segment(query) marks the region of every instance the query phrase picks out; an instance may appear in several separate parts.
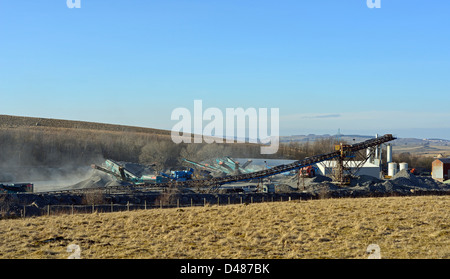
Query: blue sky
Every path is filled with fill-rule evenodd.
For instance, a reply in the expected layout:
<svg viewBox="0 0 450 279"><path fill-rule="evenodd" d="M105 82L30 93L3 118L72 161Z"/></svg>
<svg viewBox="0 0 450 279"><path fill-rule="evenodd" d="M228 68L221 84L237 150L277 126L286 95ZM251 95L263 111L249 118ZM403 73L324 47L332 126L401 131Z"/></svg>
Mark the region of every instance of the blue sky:
<svg viewBox="0 0 450 279"><path fill-rule="evenodd" d="M365 0L316 0L312 1L236 0L81 0L81 9L68 9L65 0L0 0L0 114L68 119L171 129L176 122L170 119L171 113L177 107L193 108L193 100L202 99L204 107L231 108L280 108L280 135L323 133L364 134L393 133L400 137L437 138L450 138L450 1L381 0L381 9L368 9Z"/></svg>

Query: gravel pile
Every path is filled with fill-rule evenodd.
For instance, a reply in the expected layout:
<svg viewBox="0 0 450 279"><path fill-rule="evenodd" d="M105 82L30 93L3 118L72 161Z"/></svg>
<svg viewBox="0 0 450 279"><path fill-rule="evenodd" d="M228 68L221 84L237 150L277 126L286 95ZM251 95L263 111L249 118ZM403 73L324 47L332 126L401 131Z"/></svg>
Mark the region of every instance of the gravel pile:
<svg viewBox="0 0 450 279"><path fill-rule="evenodd" d="M59 189L64 190L84 189L93 188L101 188L113 186L129 186L132 184L127 182L121 181L119 181L113 177L107 174L97 170L91 170L91 174L88 178L69 186Z"/></svg>
<svg viewBox="0 0 450 279"><path fill-rule="evenodd" d="M343 187L333 183L331 178L325 176L317 175L317 177L300 179L298 191L301 191L328 196L342 197L347 196L371 196L395 194L400 194L405 195L413 193L426 192L446 192L450 193L450 184L446 184L438 182L429 177L417 177L406 170L402 170L389 180L383 180L371 176L363 175L352 179L350 185ZM297 188L297 176L289 179L289 185L293 188Z"/></svg>
<svg viewBox="0 0 450 279"><path fill-rule="evenodd" d="M422 184L422 183L417 177L406 170L403 170L399 172L391 178L391 182L394 184L406 186L418 186Z"/></svg>
<svg viewBox="0 0 450 279"><path fill-rule="evenodd" d="M88 177L74 184L64 188L64 190L80 189L95 188L100 188L114 186L130 186L133 184L128 182L118 180L112 176L108 174L98 170L90 169ZM143 175L150 174L154 173L154 170L148 166L135 163L125 162L117 162L124 167L129 171L138 177L140 177Z"/></svg>
<svg viewBox="0 0 450 279"><path fill-rule="evenodd" d="M384 182L380 179L376 178L372 176L364 175L360 175L362 176L357 177L351 181L351 186L371 186Z"/></svg>
<svg viewBox="0 0 450 279"><path fill-rule="evenodd" d="M63 190L76 189L97 188L101 188L106 186L107 184L115 182L115 179L113 178L109 175L96 170L92 170L90 176L86 179L67 187Z"/></svg>

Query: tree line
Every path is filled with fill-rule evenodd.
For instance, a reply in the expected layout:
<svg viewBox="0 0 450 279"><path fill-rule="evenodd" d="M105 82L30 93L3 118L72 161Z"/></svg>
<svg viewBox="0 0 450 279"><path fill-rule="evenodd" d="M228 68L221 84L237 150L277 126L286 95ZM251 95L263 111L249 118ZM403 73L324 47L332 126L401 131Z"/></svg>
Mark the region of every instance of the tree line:
<svg viewBox="0 0 450 279"><path fill-rule="evenodd" d="M157 169L164 170L181 166L184 158L198 162L225 156L240 158L252 158L285 159L299 160L311 156L331 152L338 143L334 137L320 139L313 142L295 142L281 143L277 153L269 155L260 155L260 145L247 143L208 143L176 144L172 142L170 135L140 132L113 131L89 129L59 128L37 126L35 127L19 127L13 128L1 127L0 132L0 167L12 167L16 166L29 167L39 166L56 167L63 165L89 165L93 163L100 163L107 158L119 161L138 162L143 164L154 165ZM394 154L394 160L400 162L407 162L410 167L429 166L432 159L406 154Z"/></svg>

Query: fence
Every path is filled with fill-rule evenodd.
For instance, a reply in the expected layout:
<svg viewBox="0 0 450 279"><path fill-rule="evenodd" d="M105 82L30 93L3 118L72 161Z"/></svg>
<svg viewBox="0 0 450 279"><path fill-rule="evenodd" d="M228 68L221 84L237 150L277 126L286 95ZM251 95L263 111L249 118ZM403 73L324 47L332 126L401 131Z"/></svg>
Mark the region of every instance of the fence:
<svg viewBox="0 0 450 279"><path fill-rule="evenodd" d="M247 205L253 203L290 201L296 199L301 201L301 197L295 196L272 195L268 197L264 196L245 196L228 196L224 197L218 196L215 199L203 197L199 203L199 199L189 198L184 197L182 198L173 199L170 201L164 201L161 199L151 202L143 201L143 203L137 204L128 202L125 204L109 203L111 204L95 204L85 205L50 204L39 207L35 205L23 205L20 211L20 216L23 217L60 215L63 214L81 214L100 213L115 212L137 210L143 210L161 208L178 208L187 207L210 206L214 205L218 206L236 204L243 204Z"/></svg>
<svg viewBox="0 0 450 279"><path fill-rule="evenodd" d="M438 195L449 195L450 191L433 191L418 191L406 193L381 193L359 194L356 192L350 192L345 195L337 193L337 195L324 195L320 193L291 192L289 193L263 193L241 194L201 194L161 195L153 195L149 194L137 195L112 195L104 196L99 200L94 199L92 202L87 202L75 204L64 204L55 202L42 205L42 199L39 207L35 202L30 203L23 201L22 206L16 203L4 202L0 202L0 219L5 218L30 217L34 216L68 214L86 214L98 212L101 213L160 208L174 208L217 205L246 204L266 202L279 202L295 200L307 200L329 198L352 198L394 196ZM32 197L32 195L28 194L23 197Z"/></svg>

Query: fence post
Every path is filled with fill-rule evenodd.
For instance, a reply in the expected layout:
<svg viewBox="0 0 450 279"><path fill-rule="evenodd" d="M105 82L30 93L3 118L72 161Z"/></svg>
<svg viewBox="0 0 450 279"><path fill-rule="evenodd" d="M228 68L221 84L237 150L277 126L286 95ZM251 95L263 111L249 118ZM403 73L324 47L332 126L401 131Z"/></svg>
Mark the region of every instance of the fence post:
<svg viewBox="0 0 450 279"><path fill-rule="evenodd" d="M204 199L204 206L206 206L206 198L202 198Z"/></svg>
<svg viewBox="0 0 450 279"><path fill-rule="evenodd" d="M127 211L129 211L129 201L127 201Z"/></svg>
<svg viewBox="0 0 450 279"><path fill-rule="evenodd" d="M240 198L240 204L242 204L243 200L242 195Z"/></svg>
<svg viewBox="0 0 450 279"><path fill-rule="evenodd" d="M92 213L94 213L94 207L95 207L93 202L92 207Z"/></svg>
<svg viewBox="0 0 450 279"><path fill-rule="evenodd" d="M47 208L47 216L51 215L50 214L50 206L48 203Z"/></svg>
<svg viewBox="0 0 450 279"><path fill-rule="evenodd" d="M147 208L147 204L145 199L144 201L144 208L146 211Z"/></svg>
<svg viewBox="0 0 450 279"><path fill-rule="evenodd" d="M253 196L251 196L251 203L253 203Z"/></svg>
<svg viewBox="0 0 450 279"><path fill-rule="evenodd" d="M220 197L218 195L217 200L217 204L219 207L220 203Z"/></svg>
<svg viewBox="0 0 450 279"><path fill-rule="evenodd" d="M230 202L230 197L228 195L228 205L232 204Z"/></svg>
<svg viewBox="0 0 450 279"><path fill-rule="evenodd" d="M113 212L113 202L111 200L111 212Z"/></svg>
<svg viewBox="0 0 450 279"><path fill-rule="evenodd" d="M193 205L193 199L191 197L191 208Z"/></svg>
<svg viewBox="0 0 450 279"><path fill-rule="evenodd" d="M74 215L74 206L72 203L71 210L71 214Z"/></svg>
<svg viewBox="0 0 450 279"><path fill-rule="evenodd" d="M179 208L179 199L177 199L177 208Z"/></svg>
<svg viewBox="0 0 450 279"><path fill-rule="evenodd" d="M160 200L160 207L162 210L162 200Z"/></svg>

